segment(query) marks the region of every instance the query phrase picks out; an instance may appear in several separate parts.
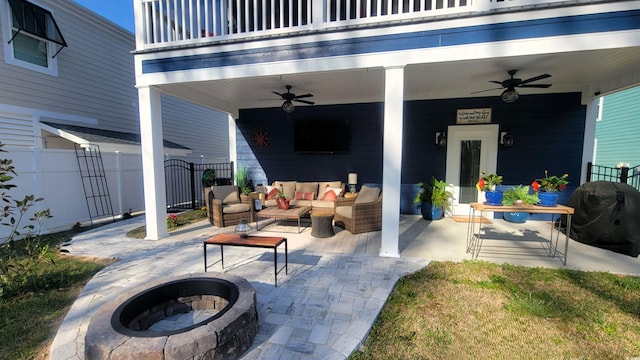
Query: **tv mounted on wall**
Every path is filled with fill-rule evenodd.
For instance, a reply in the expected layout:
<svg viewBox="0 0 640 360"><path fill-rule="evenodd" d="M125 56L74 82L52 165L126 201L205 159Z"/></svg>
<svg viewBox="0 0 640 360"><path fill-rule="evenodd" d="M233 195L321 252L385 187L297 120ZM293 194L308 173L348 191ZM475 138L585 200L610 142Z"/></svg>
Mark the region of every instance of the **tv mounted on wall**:
<svg viewBox="0 0 640 360"><path fill-rule="evenodd" d="M296 119L294 122L294 151L302 153L346 153L349 151L351 136L351 130L350 121L343 119Z"/></svg>

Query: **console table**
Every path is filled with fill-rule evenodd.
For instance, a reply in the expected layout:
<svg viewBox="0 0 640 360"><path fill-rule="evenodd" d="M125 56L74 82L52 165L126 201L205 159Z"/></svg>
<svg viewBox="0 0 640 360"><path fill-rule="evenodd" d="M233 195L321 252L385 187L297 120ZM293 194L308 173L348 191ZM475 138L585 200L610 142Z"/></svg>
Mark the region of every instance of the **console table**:
<svg viewBox="0 0 640 360"><path fill-rule="evenodd" d="M248 247L269 248L274 250L274 269L275 285L277 288L277 275L284 268L286 274L288 274L288 252L287 239L283 237L250 236L246 238L242 238L238 235L234 234L218 234L204 241L203 245L204 255L204 265L205 273L207 270L207 245L219 245L221 253L221 265L224 269L224 257L223 246L241 246ZM284 243L285 265L278 270L277 251L277 247Z"/></svg>
<svg viewBox="0 0 640 360"><path fill-rule="evenodd" d="M558 205L554 207L547 207L534 205L514 206L499 206L489 205L482 203L470 203L470 220L476 216L477 211L482 218L485 212L519 212L545 214L551 214L551 232L549 240L549 257L556 257L558 244L559 240L560 230L555 229L554 224L556 215L567 215L567 225L565 231L565 247L563 259L563 264L566 265L568 252L568 247L572 216L574 213L574 209L570 207L562 205ZM468 227L467 247L466 252L471 253L473 258L477 258L482 245L483 237L482 229L483 227L483 222L477 223L470 221ZM557 233L554 242L554 229Z"/></svg>

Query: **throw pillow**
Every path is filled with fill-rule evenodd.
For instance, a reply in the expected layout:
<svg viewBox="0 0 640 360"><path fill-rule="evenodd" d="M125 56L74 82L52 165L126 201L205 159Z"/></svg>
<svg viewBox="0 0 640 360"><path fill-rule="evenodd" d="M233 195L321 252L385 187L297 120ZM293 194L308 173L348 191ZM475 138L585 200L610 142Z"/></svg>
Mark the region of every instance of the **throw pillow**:
<svg viewBox="0 0 640 360"><path fill-rule="evenodd" d="M295 194L294 199L299 200L313 200L315 193L311 192L306 192L296 191Z"/></svg>
<svg viewBox="0 0 640 360"><path fill-rule="evenodd" d="M223 205L224 204L229 204L236 203L240 201L238 191L234 191L230 193L222 200Z"/></svg>
<svg viewBox="0 0 640 360"><path fill-rule="evenodd" d="M266 199L268 200L275 199L276 195L280 192L279 188L278 188L274 186L266 186Z"/></svg>
<svg viewBox="0 0 640 360"><path fill-rule="evenodd" d="M327 188L323 196L322 200L324 200L335 201L341 192L343 190L340 188Z"/></svg>

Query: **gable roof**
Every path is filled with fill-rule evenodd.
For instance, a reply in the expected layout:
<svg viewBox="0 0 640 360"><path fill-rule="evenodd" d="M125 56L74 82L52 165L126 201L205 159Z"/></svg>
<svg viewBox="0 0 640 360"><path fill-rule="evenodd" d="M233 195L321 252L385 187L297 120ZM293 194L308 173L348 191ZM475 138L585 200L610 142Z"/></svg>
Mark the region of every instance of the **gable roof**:
<svg viewBox="0 0 640 360"><path fill-rule="evenodd" d="M47 122L40 122L42 129L57 135L72 142L79 144L91 144L98 145L102 151L117 151L125 153L141 153L141 138L140 134L130 133L72 125ZM166 154L173 155L185 156L191 153L191 149L176 143L167 140L163 140L164 151Z"/></svg>

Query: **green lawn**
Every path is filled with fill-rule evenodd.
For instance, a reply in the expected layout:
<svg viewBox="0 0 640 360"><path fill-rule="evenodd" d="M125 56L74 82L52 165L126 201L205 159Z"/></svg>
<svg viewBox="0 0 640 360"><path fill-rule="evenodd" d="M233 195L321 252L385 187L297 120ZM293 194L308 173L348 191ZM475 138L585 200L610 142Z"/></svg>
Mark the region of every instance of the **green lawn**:
<svg viewBox="0 0 640 360"><path fill-rule="evenodd" d="M553 269L531 268L474 261L460 263L432 262L429 267L400 281L391 295L362 350L352 355L351 360L370 359L620 359L640 358L640 277L623 276L606 273Z"/></svg>

